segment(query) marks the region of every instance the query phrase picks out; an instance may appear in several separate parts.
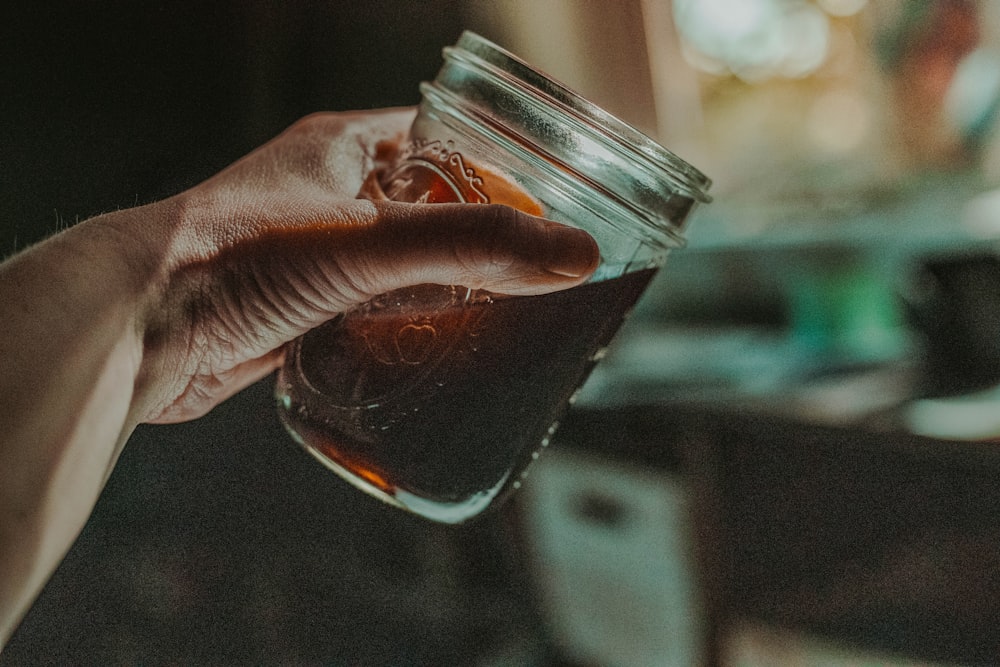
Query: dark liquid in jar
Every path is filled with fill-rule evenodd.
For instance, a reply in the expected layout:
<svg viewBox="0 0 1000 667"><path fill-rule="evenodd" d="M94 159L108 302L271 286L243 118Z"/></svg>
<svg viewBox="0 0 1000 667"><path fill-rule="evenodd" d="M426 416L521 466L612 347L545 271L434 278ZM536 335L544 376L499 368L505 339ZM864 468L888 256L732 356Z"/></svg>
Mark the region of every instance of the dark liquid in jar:
<svg viewBox="0 0 1000 667"><path fill-rule="evenodd" d="M460 522L478 513L498 495L518 485L520 473L547 442L558 418L656 271L649 269L543 296L499 297L473 293L469 298L450 287L420 286L384 297L306 334L291 351L292 357L278 377L281 416L293 434L314 455L345 478L395 504L438 521ZM450 301L448 307L430 306L423 315L414 304Z"/></svg>

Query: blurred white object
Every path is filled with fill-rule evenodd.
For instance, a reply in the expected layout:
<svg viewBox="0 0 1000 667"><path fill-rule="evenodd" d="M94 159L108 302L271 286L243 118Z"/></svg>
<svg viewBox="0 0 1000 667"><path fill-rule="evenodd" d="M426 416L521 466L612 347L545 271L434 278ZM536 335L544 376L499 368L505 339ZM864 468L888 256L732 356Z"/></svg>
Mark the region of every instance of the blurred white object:
<svg viewBox="0 0 1000 667"><path fill-rule="evenodd" d="M669 475L628 466L557 447L543 454L524 489L525 522L542 609L550 633L562 655L581 664L598 664L604 667L686 667L699 664L703 655L701 618L689 535L688 500L683 486Z"/></svg>
<svg viewBox="0 0 1000 667"><path fill-rule="evenodd" d="M884 654L876 654L857 648L807 634L748 622L735 627L724 641L721 664L730 667L796 667L811 666L834 667L857 667L861 665L877 665L881 667L945 667L944 663L933 663Z"/></svg>
<svg viewBox="0 0 1000 667"><path fill-rule="evenodd" d="M990 241L996 241L1000 236L1000 190L991 190L973 198L965 205L961 219L962 227L972 238Z"/></svg>
<svg viewBox="0 0 1000 667"><path fill-rule="evenodd" d="M903 415L908 429L915 434L946 440L981 441L1000 439L1000 386L985 390L958 396L917 400L908 405Z"/></svg>

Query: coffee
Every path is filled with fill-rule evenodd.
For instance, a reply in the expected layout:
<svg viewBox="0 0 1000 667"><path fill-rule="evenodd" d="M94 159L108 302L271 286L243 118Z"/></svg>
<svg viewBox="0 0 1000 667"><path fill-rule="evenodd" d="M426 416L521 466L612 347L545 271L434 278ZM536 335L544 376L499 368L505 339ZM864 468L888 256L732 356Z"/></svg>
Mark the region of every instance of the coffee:
<svg viewBox="0 0 1000 667"><path fill-rule="evenodd" d="M342 473L365 480L393 502L437 521L461 521L475 514L502 492L516 487L521 474L539 448L545 445L561 414L655 271L646 270L544 296L499 298L485 293L456 294L456 287L423 286L388 294L305 335L279 380L283 419L300 441L325 463ZM418 310L420 303L432 304L423 314Z"/></svg>

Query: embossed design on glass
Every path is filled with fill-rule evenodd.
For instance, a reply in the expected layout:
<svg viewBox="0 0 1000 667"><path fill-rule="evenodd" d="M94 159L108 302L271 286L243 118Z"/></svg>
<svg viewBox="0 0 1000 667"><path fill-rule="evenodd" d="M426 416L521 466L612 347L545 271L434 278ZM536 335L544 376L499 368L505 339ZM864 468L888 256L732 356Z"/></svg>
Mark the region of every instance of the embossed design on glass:
<svg viewBox="0 0 1000 667"><path fill-rule="evenodd" d="M430 141L413 141L403 150L395 167L380 179L385 194L389 199L419 203L463 202L474 203L490 203L489 197L482 191L483 180L472 167L467 166L462 155L454 149L453 142L444 143L438 140Z"/></svg>

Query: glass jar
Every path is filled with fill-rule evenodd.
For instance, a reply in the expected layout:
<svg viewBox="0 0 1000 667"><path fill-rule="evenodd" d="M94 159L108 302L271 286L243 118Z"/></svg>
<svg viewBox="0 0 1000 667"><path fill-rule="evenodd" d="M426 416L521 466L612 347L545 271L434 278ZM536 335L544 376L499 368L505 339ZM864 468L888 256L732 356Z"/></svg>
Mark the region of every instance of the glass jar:
<svg viewBox="0 0 1000 667"><path fill-rule="evenodd" d="M435 81L421 85L422 101L407 144L392 167L374 176L379 196L410 202L501 203L588 231L600 246L601 264L585 285L542 296L507 297L457 286L420 285L382 295L304 335L292 345L277 383L278 410L292 436L325 465L359 488L394 505L436 521L456 524L472 518L520 486L528 466L548 443L564 411L670 250L682 243L684 222L699 203L709 201L707 177L645 136L482 37L466 31L454 47L444 49L445 61Z"/></svg>

